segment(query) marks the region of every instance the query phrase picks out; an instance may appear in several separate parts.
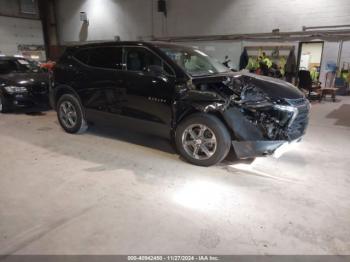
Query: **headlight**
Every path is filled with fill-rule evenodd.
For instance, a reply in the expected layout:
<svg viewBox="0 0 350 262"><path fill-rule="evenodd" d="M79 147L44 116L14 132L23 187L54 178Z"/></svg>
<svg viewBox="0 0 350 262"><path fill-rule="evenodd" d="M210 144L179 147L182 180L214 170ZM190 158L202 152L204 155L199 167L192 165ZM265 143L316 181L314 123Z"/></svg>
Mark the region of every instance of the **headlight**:
<svg viewBox="0 0 350 262"><path fill-rule="evenodd" d="M13 86L5 86L4 88L9 94L18 93L23 93L27 92L27 89L25 87Z"/></svg>
<svg viewBox="0 0 350 262"><path fill-rule="evenodd" d="M274 108L277 110L284 111L288 113L288 114L289 119L288 126L291 126L297 116L299 112L298 113L298 108L292 106L284 105L274 105Z"/></svg>

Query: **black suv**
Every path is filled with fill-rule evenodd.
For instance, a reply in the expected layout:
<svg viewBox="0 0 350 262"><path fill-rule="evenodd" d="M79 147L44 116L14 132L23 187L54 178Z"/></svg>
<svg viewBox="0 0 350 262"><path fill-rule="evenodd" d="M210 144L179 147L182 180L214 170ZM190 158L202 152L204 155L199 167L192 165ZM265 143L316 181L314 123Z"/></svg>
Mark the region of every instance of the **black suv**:
<svg viewBox="0 0 350 262"><path fill-rule="evenodd" d="M64 130L70 133L77 133L86 130L89 123L103 122L107 124L115 123L120 126L133 128L174 139L179 152L185 159L194 164L204 166L210 166L223 160L232 147L239 158L250 158L273 153L284 145L301 139L307 127L309 110L309 103L296 87L284 81L241 72L234 73L201 51L193 48L163 42L110 42L69 47L54 69L54 82L50 91L51 105L56 109L59 121Z"/></svg>

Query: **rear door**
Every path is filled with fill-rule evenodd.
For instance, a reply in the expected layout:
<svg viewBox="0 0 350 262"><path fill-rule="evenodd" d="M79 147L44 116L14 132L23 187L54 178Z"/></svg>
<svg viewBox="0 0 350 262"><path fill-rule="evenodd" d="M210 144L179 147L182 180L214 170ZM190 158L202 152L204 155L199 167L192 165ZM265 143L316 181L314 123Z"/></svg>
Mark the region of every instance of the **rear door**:
<svg viewBox="0 0 350 262"><path fill-rule="evenodd" d="M123 50L122 47L114 46L109 47L97 47L85 49L78 52L74 57L83 65L76 71L76 80L79 84L78 91L83 104L89 116L96 113L117 114L121 114L121 102L125 94L124 81L122 59Z"/></svg>

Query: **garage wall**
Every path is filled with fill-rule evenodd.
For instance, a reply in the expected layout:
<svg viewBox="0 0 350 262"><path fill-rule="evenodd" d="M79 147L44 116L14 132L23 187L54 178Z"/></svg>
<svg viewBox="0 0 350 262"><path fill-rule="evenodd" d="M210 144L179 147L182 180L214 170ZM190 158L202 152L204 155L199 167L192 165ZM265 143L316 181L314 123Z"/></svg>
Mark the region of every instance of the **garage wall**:
<svg viewBox="0 0 350 262"><path fill-rule="evenodd" d="M159 22L155 31L157 36L165 35L174 36L203 35L222 34L253 33L270 32L275 28L280 28L281 31L301 31L302 26L317 26L332 25L349 24L350 18L350 1L346 0L272 0L214 0L168 0L168 17L166 23L167 30L162 32L162 26Z"/></svg>
<svg viewBox="0 0 350 262"><path fill-rule="evenodd" d="M44 46L44 41L41 21L39 20L39 16L37 8L36 1L33 1L33 10L34 12L30 14L21 12L20 1L8 0L0 0L0 53L9 55L13 55L18 53L18 45L40 45Z"/></svg>
<svg viewBox="0 0 350 262"><path fill-rule="evenodd" d="M69 42L105 40L114 40L115 36L120 36L122 40L150 39L152 35L157 37L166 36L183 36L221 34L254 33L271 32L273 28L278 28L282 31L301 31L302 26L315 26L349 24L350 18L350 0L263 0L167 0L168 12L167 18L157 11L157 0L58 0L56 6L59 34L61 44ZM241 50L241 44L224 43L220 42L212 44L203 43L198 45L214 46L215 50L206 50L222 59L227 52L235 61ZM83 24L79 18L79 11L87 12L89 25Z"/></svg>
<svg viewBox="0 0 350 262"><path fill-rule="evenodd" d="M18 0L0 0L0 16L20 17L23 18L39 19L39 15L38 8L37 0L31 0L28 4L28 1Z"/></svg>
<svg viewBox="0 0 350 262"><path fill-rule="evenodd" d="M18 53L18 45L22 44L27 45L43 45L44 47L44 42L41 21L39 20L27 19L10 17L0 16L0 53L8 55L13 55Z"/></svg>
<svg viewBox="0 0 350 262"><path fill-rule="evenodd" d="M90 40L113 40L115 35L119 35L124 40L135 40L140 37L147 38L153 34L158 37L165 36L180 36L226 34L271 32L273 28L278 28L282 31L301 31L302 26L316 26L349 24L350 18L350 1L346 0L263 0L171 0L167 0L168 12L167 18L157 11L157 0L58 0L56 4L61 42L69 41ZM90 22L88 28L84 28L79 20L79 11L87 12ZM81 33L87 33L84 39Z"/></svg>
<svg viewBox="0 0 350 262"><path fill-rule="evenodd" d="M61 44L80 41L113 40L115 36L120 36L122 40L136 40L140 38L150 38L152 33L152 0L84 0L60 0L56 2L56 11L58 26L59 37ZM84 23L80 21L80 12L86 12L89 20L88 24Z"/></svg>

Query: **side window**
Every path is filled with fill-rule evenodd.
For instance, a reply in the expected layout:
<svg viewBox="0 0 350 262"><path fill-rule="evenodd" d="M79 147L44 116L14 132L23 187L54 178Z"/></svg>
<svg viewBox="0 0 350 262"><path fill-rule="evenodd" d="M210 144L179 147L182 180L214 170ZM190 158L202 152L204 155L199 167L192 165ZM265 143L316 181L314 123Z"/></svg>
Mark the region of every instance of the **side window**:
<svg viewBox="0 0 350 262"><path fill-rule="evenodd" d="M144 48L136 47L130 47L125 49L126 51L126 62L127 70L132 71L146 71L153 67L153 68L156 67L161 71L169 75L173 75L174 74L171 68L166 64L156 55L150 51Z"/></svg>
<svg viewBox="0 0 350 262"><path fill-rule="evenodd" d="M74 53L74 57L83 63L88 64L89 60L89 49L85 49L78 51L75 55Z"/></svg>
<svg viewBox="0 0 350 262"><path fill-rule="evenodd" d="M100 47L98 48L91 48L89 51L89 59L88 64L92 66L97 67L112 69L116 69L121 70L122 68L122 48L120 47Z"/></svg>

